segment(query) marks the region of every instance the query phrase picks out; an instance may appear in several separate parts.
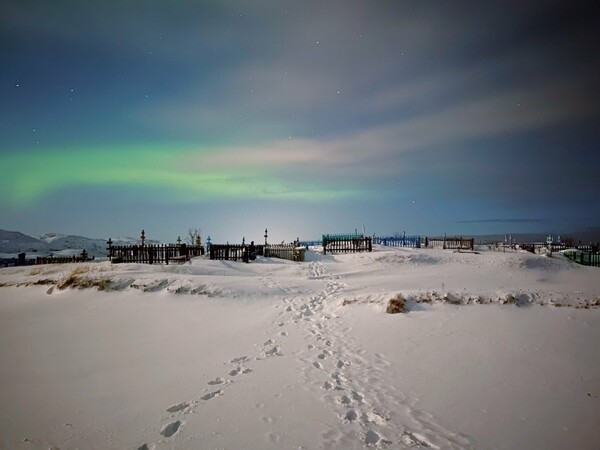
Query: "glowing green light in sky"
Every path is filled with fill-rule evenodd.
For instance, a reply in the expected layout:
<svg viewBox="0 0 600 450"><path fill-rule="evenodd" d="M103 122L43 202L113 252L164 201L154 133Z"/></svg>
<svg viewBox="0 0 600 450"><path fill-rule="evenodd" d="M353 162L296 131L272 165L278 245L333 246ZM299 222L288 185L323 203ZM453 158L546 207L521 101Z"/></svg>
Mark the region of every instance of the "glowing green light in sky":
<svg viewBox="0 0 600 450"><path fill-rule="evenodd" d="M346 189L338 189L298 178L291 180L280 173L276 168L258 165L251 167L241 164L225 167L202 167L202 154L207 150L195 148L176 151L158 146L124 146L107 148L100 147L62 150L49 149L42 151L15 153L3 157L3 174L0 186L7 194L0 203L25 206L39 200L49 193L62 189L85 187L131 187L163 190L171 201L183 201L233 199L286 199L312 201L330 200L350 196L356 196L356 192ZM189 164L191 157L200 162L194 166Z"/></svg>

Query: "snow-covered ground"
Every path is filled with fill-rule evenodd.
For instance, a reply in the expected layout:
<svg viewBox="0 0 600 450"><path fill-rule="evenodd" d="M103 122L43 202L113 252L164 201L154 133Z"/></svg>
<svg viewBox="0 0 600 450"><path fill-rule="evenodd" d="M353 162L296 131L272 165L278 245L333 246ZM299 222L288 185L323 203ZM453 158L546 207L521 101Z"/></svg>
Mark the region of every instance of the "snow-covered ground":
<svg viewBox="0 0 600 450"><path fill-rule="evenodd" d="M600 307L600 269L580 266L557 255L552 258L524 253L459 253L441 250L387 249L377 247L373 253L325 256L309 251L306 263L260 258L252 264L197 259L180 266L112 265L108 262L0 269L0 449L314 449L403 448L594 449L600 447ZM387 302L398 294L407 299L408 313L385 314Z"/></svg>

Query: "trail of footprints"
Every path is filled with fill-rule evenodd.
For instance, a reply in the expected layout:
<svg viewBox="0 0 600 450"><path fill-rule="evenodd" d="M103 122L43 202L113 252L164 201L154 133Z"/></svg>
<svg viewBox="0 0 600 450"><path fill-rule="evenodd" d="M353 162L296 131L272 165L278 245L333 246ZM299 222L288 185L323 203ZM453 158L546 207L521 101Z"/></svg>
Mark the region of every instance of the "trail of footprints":
<svg viewBox="0 0 600 450"><path fill-rule="evenodd" d="M159 433L163 438L171 438L181 431L186 422L182 419L188 414L193 413L195 409L212 400L225 394L225 387L235 382L228 378L217 377L217 378L206 383L209 387L203 395L197 400L192 400L174 404L166 409L166 413L169 413L169 417L170 421L163 425ZM251 373L252 369L248 368L246 364L252 360L246 356L242 356L231 359L227 364L234 367L228 372L228 376L235 377ZM275 356L279 353L270 351L278 346L274 346L270 347L273 341L268 341L263 344L262 348L266 356ZM155 447L144 443L137 450L149 450Z"/></svg>
<svg viewBox="0 0 600 450"><path fill-rule="evenodd" d="M321 399L335 410L343 426L326 429L321 434L321 448L342 448L360 438L366 447L383 448L396 444L403 448L439 448L423 435L434 435L444 448L473 448L468 439L438 426L430 415L415 408L400 391L395 391L392 398L379 388L382 382L380 376L389 365L383 355L376 355L374 363L363 358L364 350L345 333L348 329L339 329L339 323L324 311L325 303L344 289L345 285L339 278L328 273L320 262L311 262L307 269L307 278L321 280L326 285L321 292L308 298L296 297L283 297L284 308L274 326L274 332L279 338L289 335L284 327L290 323L306 325L306 339L311 342L298 357L305 382L319 385L323 392ZM184 428L186 415L193 412L197 408L226 394L226 387L235 381L231 379L218 377L207 383L209 387L199 399L174 404L166 408L169 418L158 433L164 438L172 438ZM272 338L254 346L258 356L253 359L243 355L232 359L225 363L230 366L227 376L233 378L253 373L248 363L274 357L284 356L281 346L276 339ZM290 293L267 277L262 280L265 285ZM145 443L137 450L148 450L154 448ZM396 422L391 411L401 416ZM269 440L276 442L274 433Z"/></svg>
<svg viewBox="0 0 600 450"><path fill-rule="evenodd" d="M403 393L390 386L383 386L383 375L390 365L383 355L377 354L367 360L364 349L350 335L341 322L336 320L335 314L328 314L326 304L346 287L338 277L328 273L320 262L312 262L307 269L309 278L322 280L326 286L321 293L309 298L307 302L300 301L300 307L294 308L291 304L288 308L294 322L304 321L307 325L307 352L299 358L303 365L302 371L306 384L318 384L323 391L322 400L333 408L343 426L324 430L322 436L322 448L341 448L351 446L351 442L359 438L366 447L385 448L392 445L403 448L469 448L473 447L467 438L445 429L437 424L431 415L419 410ZM430 441L435 440L441 447Z"/></svg>
<svg viewBox="0 0 600 450"><path fill-rule="evenodd" d="M186 422L182 419L188 414L194 412L196 408L207 402L226 394L225 393L225 387L235 382L228 378L217 377L206 384L210 387L198 400L194 400L178 403L166 408L170 421L163 425L159 433L163 438L171 438L181 431ZM227 362L232 368L228 373L228 377L235 377L252 373L252 369L247 366L253 359L247 356L241 356L232 359ZM284 356L281 352L281 348L273 339L269 339L263 343L255 346L257 350L258 356L254 360L258 361L265 358ZM137 449L140 450L148 450L152 448L145 443Z"/></svg>

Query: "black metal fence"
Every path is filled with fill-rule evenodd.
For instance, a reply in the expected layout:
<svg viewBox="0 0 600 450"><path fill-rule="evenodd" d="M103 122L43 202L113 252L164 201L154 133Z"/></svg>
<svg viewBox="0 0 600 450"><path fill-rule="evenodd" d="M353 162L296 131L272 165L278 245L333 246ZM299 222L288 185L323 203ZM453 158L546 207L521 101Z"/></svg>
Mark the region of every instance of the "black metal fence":
<svg viewBox="0 0 600 450"><path fill-rule="evenodd" d="M87 256L83 256L57 256L41 257L37 257L35 264L57 264L74 263L91 261L95 259L95 257L89 258Z"/></svg>
<svg viewBox="0 0 600 450"><path fill-rule="evenodd" d="M367 251L372 252L372 238L361 235L323 235L323 253L326 254L326 252L335 253L346 253Z"/></svg>
<svg viewBox="0 0 600 450"><path fill-rule="evenodd" d="M248 263L252 256L249 245L211 244L209 254L211 260L217 260L240 261ZM254 252L254 257L257 255Z"/></svg>
<svg viewBox="0 0 600 450"><path fill-rule="evenodd" d="M137 263L158 264L163 263L168 264L188 261L191 257L199 256L204 254L204 247L188 246L185 243L180 245L149 245L117 246L109 245L108 250L108 255L112 263Z"/></svg>
<svg viewBox="0 0 600 450"><path fill-rule="evenodd" d="M431 248L434 247L441 247L444 249L473 250L474 250L474 238L450 237L445 236L443 237L425 237L425 247Z"/></svg>
<svg viewBox="0 0 600 450"><path fill-rule="evenodd" d="M19 253L17 258L0 258L0 267L8 267L25 266L37 264L35 259L26 259L26 253Z"/></svg>

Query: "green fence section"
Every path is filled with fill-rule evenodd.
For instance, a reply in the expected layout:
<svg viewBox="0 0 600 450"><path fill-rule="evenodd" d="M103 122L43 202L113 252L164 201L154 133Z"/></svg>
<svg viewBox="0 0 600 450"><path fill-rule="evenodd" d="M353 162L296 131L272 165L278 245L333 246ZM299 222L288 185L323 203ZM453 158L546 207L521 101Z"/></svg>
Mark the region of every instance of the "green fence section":
<svg viewBox="0 0 600 450"><path fill-rule="evenodd" d="M600 267L600 253L587 252L581 251L576 252L569 252L565 253L565 256L577 263L583 265L596 267Z"/></svg>
<svg viewBox="0 0 600 450"><path fill-rule="evenodd" d="M360 239L364 238L364 234L325 234L321 237L323 242L338 240L345 240Z"/></svg>

